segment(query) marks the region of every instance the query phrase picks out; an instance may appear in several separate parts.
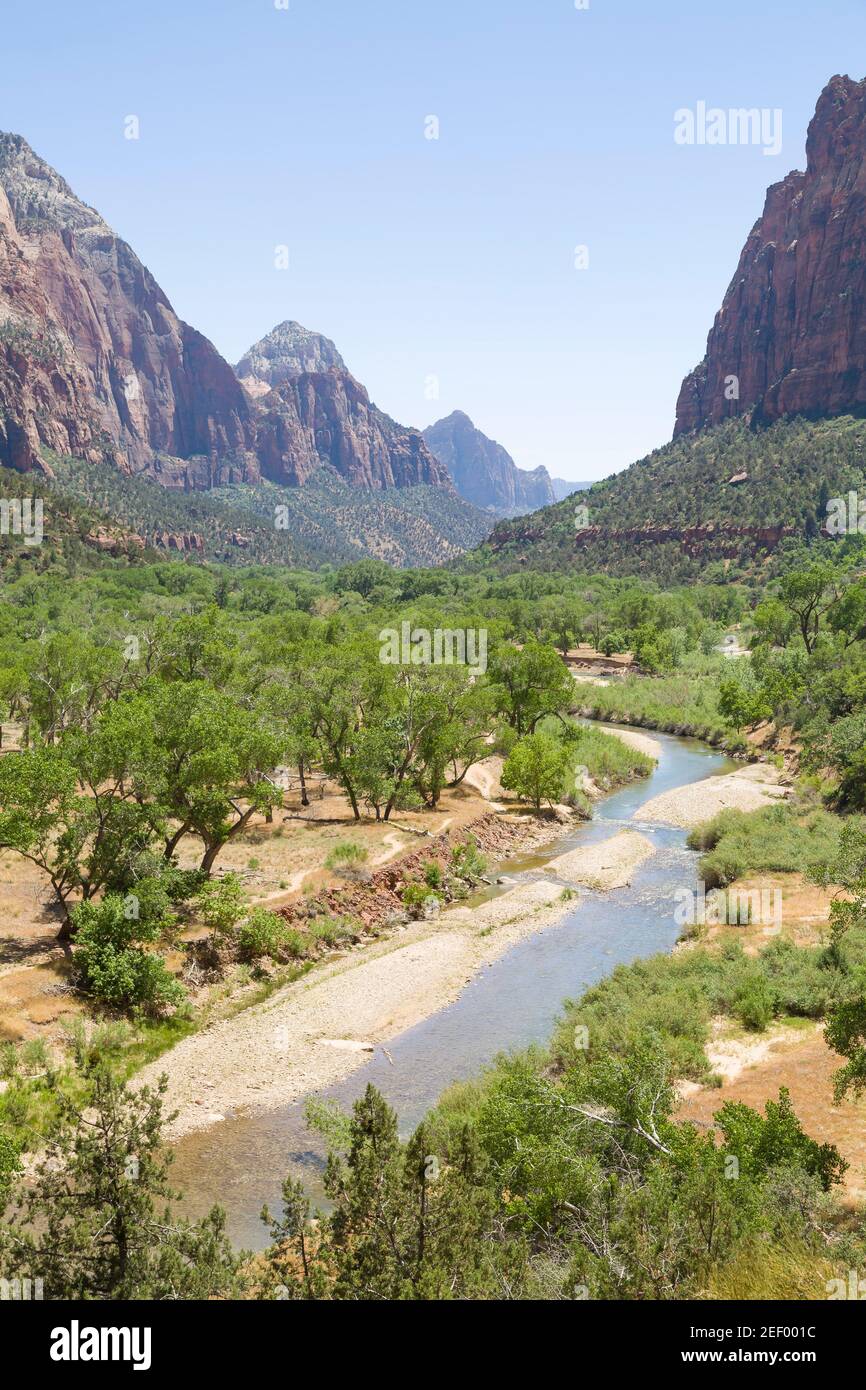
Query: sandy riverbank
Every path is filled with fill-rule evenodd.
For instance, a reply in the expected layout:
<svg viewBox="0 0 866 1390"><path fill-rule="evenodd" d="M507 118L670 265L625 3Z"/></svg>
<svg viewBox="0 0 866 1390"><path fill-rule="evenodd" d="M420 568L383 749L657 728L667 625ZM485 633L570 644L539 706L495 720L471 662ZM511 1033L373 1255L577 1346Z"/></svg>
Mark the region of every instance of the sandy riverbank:
<svg viewBox="0 0 866 1390"><path fill-rule="evenodd" d="M681 828L690 829L711 819L722 810L733 809L749 812L770 804L787 795L788 789L781 785L779 772L771 766L757 762L726 775L708 778L659 794L639 808L635 818L644 822L657 822Z"/></svg>
<svg viewBox="0 0 866 1390"><path fill-rule="evenodd" d="M662 746L658 740L644 733L629 729L616 728L606 724L593 721L593 727L597 727L603 732L617 738L623 743L632 749L642 753L657 761L661 758Z"/></svg>
<svg viewBox="0 0 866 1390"><path fill-rule="evenodd" d="M277 992L268 1000L188 1038L139 1074L140 1082L152 1082L163 1072L170 1077L166 1110L179 1112L167 1131L172 1138L219 1123L232 1109L276 1109L311 1091L331 1085L362 1064L372 1050L455 1000L476 972L524 938L554 923L578 906L578 900L563 898L563 884L544 880L522 884L476 907L454 907L431 921L412 924L385 941L331 963Z"/></svg>
<svg viewBox="0 0 866 1390"><path fill-rule="evenodd" d="M655 852L655 847L647 837L634 831L624 830L597 844L582 846L549 861L547 868L561 879L599 891L623 887L630 883L636 869Z"/></svg>

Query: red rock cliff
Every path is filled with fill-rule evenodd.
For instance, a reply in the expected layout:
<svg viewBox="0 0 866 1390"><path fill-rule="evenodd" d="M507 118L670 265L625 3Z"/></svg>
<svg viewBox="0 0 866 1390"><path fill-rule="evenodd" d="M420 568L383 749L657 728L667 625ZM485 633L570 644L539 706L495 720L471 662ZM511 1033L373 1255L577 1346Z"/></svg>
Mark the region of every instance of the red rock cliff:
<svg viewBox="0 0 866 1390"><path fill-rule="evenodd" d="M763 214L750 233L732 281L709 335L705 359L683 382L677 405L675 434L714 424L734 414L769 421L788 414L819 416L866 410L866 83L836 75L822 92L808 132L806 172L793 172L768 190ZM726 399L726 377L738 377L739 399Z"/></svg>
<svg viewBox="0 0 866 1390"><path fill-rule="evenodd" d="M19 136L0 134L0 399L4 424L0 430L0 461L23 469L39 466L39 445L80 456L111 457L124 470L149 473L174 486L204 486L257 473L251 451L255 436L250 403L229 365L203 336L178 319L162 290L132 251ZM199 459L186 470L175 465L194 456Z"/></svg>

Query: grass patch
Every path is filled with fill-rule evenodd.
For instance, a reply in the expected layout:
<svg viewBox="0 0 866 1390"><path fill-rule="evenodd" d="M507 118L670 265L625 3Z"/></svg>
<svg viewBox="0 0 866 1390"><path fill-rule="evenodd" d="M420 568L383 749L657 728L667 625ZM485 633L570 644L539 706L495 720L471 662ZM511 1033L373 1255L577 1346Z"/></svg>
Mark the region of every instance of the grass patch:
<svg viewBox="0 0 866 1390"><path fill-rule="evenodd" d="M330 851L325 860L325 868L332 870L358 866L366 861L368 857L368 850L355 842L346 840L340 842Z"/></svg>
<svg viewBox="0 0 866 1390"><path fill-rule="evenodd" d="M687 841L691 848L706 851L699 862L699 875L709 888L723 887L746 875L759 873L806 872L810 866L836 858L843 821L822 809L804 812L795 804L781 802L752 812L725 810L690 833Z"/></svg>
<svg viewBox="0 0 866 1390"><path fill-rule="evenodd" d="M835 967L823 947L796 947L782 939L773 940L757 957L747 957L738 941L728 941L720 951L701 947L673 956L658 955L620 967L576 1001L568 1001L550 1047L555 1064L572 1065L588 1041L588 1050L624 1054L640 1035L649 1029L662 1040L675 1076L707 1082L710 1073L705 1051L711 1018L720 1014L737 1020L744 1028L760 1031L774 1020L791 1016L809 1019L823 1018L835 1003L858 994L854 968L866 962L866 929L851 929L844 946L848 971Z"/></svg>
<svg viewBox="0 0 866 1390"><path fill-rule="evenodd" d="M685 656L676 672L658 677L631 675L604 688L584 686L592 718L612 722L625 722L683 736L693 736L731 751L744 751L748 745L741 735L734 733L718 711L719 683L724 676L730 676L730 662L724 657L693 652Z"/></svg>

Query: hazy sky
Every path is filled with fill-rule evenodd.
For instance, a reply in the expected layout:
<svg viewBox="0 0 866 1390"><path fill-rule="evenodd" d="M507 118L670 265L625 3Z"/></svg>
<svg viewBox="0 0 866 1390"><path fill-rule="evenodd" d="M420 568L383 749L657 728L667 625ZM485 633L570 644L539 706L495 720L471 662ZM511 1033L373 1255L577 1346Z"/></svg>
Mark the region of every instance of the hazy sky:
<svg viewBox="0 0 866 1390"><path fill-rule="evenodd" d="M40 0L4 13L0 128L19 132L128 240L159 281L181 316L206 333L232 362L277 322L291 317L330 336L376 403L403 423L423 426L459 407L508 448L518 463L578 480L606 476L670 437L679 382L703 355L706 335L769 184L804 163L805 130L821 88L834 72L866 74L866 10L861 0L591 0L584 11L571 0L287 0L150 0L146 3ZM710 107L782 109L782 153L766 156L760 145L678 145L673 113L702 101ZM140 139L125 139L126 117L138 116ZM575 268L576 246L588 247L588 269ZM274 266L278 246L288 246L289 269ZM439 139L425 139L429 116L438 117Z"/></svg>

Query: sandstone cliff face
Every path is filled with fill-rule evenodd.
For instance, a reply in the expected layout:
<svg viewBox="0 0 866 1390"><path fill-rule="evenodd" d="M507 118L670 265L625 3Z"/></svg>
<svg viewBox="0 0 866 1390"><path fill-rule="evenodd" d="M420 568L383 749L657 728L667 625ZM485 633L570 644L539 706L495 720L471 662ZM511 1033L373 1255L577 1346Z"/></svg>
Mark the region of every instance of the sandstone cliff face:
<svg viewBox="0 0 866 1390"><path fill-rule="evenodd" d="M556 499L550 476L542 465L532 471L520 470L503 447L483 434L463 412L456 411L427 428L423 433L424 439L434 454L447 468L460 495L477 506L505 515L516 515L552 504Z"/></svg>
<svg viewBox="0 0 866 1390"><path fill-rule="evenodd" d="M333 343L289 320L252 347L237 366L248 390L208 340L177 317L160 287L132 251L19 136L0 134L0 462L21 471L44 468L43 449L144 475L169 488L187 490L268 479L280 484L301 485L324 465L331 465L349 484L376 489L427 484L455 493L447 470L431 453L419 432L399 426L372 403L363 387L350 375Z"/></svg>
<svg viewBox="0 0 866 1390"><path fill-rule="evenodd" d="M0 464L24 472L42 468L40 445L93 460L99 455L95 443L100 423L90 406L86 376L65 333L53 320L49 303L39 284L32 255L18 233L7 197L0 185L0 390Z"/></svg>
<svg viewBox="0 0 866 1390"><path fill-rule="evenodd" d="M677 405L675 434L718 423L732 415L748 415L758 423L796 413L815 417L866 410L866 84L836 75L822 92L808 132L806 172L793 172L768 190L763 214L750 233L722 307L709 334L705 359L683 382ZM726 378L738 378L739 399L726 399Z"/></svg>
<svg viewBox="0 0 866 1390"><path fill-rule="evenodd" d="M203 336L178 319L163 292L132 251L19 136L0 134L0 399L3 420L0 455L15 468L39 467L39 444L82 457L111 457L124 471L148 473L173 486L204 486L257 476L252 450L255 436L250 403L229 366ZM193 465L178 468L178 461L196 457Z"/></svg>
<svg viewBox="0 0 866 1390"><path fill-rule="evenodd" d="M259 402L257 450L263 475L276 483L301 486L322 464L330 464L348 483L368 488L399 487L427 484L452 489L447 470L431 453L419 432L399 425L372 404L365 389L346 371L332 367L329 371L300 374L281 383Z"/></svg>

